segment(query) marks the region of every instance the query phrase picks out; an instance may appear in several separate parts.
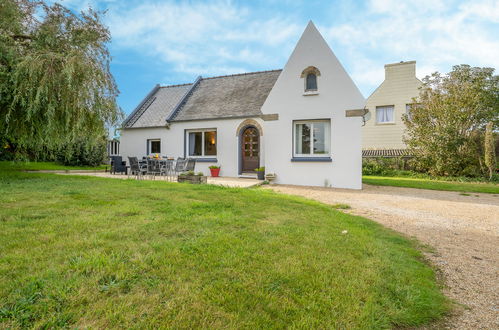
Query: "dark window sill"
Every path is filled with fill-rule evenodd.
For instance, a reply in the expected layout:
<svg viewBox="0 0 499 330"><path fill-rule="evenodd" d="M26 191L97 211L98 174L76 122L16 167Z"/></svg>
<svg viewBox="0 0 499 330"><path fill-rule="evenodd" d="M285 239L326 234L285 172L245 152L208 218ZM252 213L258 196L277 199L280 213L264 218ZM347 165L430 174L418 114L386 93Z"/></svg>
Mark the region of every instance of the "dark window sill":
<svg viewBox="0 0 499 330"><path fill-rule="evenodd" d="M332 162L332 161L331 157L293 157L291 160L291 162Z"/></svg>
<svg viewBox="0 0 499 330"><path fill-rule="evenodd" d="M218 162L217 158L193 158L196 159L196 162Z"/></svg>

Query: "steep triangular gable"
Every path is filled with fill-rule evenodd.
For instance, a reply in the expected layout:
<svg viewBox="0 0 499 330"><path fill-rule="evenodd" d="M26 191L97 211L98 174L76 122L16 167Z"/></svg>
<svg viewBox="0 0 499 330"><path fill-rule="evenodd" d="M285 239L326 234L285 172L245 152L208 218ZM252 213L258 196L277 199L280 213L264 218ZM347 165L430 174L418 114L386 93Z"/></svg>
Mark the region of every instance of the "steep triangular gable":
<svg viewBox="0 0 499 330"><path fill-rule="evenodd" d="M277 103L283 105L290 102L297 102L305 104L318 103L319 100L326 101L334 101L334 104L329 102L331 111L343 111L349 109L363 108L365 100L357 87L336 57L311 20L310 21L289 58L282 72L262 108L263 114L269 114L279 112L285 112L285 108L281 111L277 111ZM317 68L320 72L320 76L318 76L318 95L308 96L304 92L304 79L302 71L312 66ZM288 99L287 103L283 98Z"/></svg>

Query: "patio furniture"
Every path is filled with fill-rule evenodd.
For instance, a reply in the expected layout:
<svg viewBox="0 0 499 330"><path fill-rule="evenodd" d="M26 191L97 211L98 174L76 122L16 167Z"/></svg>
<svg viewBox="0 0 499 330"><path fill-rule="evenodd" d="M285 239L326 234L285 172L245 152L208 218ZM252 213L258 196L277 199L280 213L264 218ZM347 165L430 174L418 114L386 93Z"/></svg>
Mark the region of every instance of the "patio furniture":
<svg viewBox="0 0 499 330"><path fill-rule="evenodd" d="M166 159L161 161L160 162L160 175L165 176L168 181L173 181L174 177L174 171L175 167L174 160L172 159Z"/></svg>
<svg viewBox="0 0 499 330"><path fill-rule="evenodd" d="M128 173L129 178L131 174L137 176L137 179L141 179L142 175L146 173L147 173L147 166L143 164L140 164L137 157L128 157L130 166L130 170Z"/></svg>
<svg viewBox="0 0 499 330"><path fill-rule="evenodd" d="M186 163L186 159L178 157L176 162L174 170L174 174L177 175L185 171Z"/></svg>
<svg viewBox="0 0 499 330"><path fill-rule="evenodd" d="M147 159L147 174L151 176L151 178L155 179L156 175L161 175L161 167L160 160L158 159Z"/></svg>
<svg viewBox="0 0 499 330"><path fill-rule="evenodd" d="M185 167L184 171L194 171L195 169L196 159L194 158L188 158Z"/></svg>
<svg viewBox="0 0 499 330"><path fill-rule="evenodd" d="M112 156L110 157L111 161L111 173L114 174L118 173L122 173L126 174L127 169L126 166L126 162L123 161L121 156Z"/></svg>

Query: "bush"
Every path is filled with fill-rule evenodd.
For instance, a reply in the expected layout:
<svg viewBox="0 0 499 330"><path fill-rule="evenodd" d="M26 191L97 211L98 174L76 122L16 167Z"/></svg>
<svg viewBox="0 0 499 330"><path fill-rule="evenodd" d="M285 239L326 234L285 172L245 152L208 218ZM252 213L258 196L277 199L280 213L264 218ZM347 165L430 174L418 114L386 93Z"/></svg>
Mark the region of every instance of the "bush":
<svg viewBox="0 0 499 330"><path fill-rule="evenodd" d="M394 175L396 171L406 170L413 169L413 162L411 159L399 158L375 157L377 158L364 158L362 164L362 171L363 175L379 175L383 176L390 175Z"/></svg>
<svg viewBox="0 0 499 330"><path fill-rule="evenodd" d="M56 161L64 165L71 166L96 166L100 165L105 161L106 155L106 139L103 138L93 142L85 139L81 139L74 143L69 143L56 152Z"/></svg>

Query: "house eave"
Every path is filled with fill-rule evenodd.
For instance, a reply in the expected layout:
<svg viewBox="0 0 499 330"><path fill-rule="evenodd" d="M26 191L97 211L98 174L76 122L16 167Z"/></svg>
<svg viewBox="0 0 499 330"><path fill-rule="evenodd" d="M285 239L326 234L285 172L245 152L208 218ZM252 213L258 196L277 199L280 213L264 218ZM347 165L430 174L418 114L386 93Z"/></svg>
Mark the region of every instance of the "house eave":
<svg viewBox="0 0 499 330"><path fill-rule="evenodd" d="M204 121L212 121L221 120L240 119L255 118L259 118L263 115L259 114L257 115L238 116L220 117L200 118L192 119L174 120L170 122L171 124L176 123L185 122Z"/></svg>

